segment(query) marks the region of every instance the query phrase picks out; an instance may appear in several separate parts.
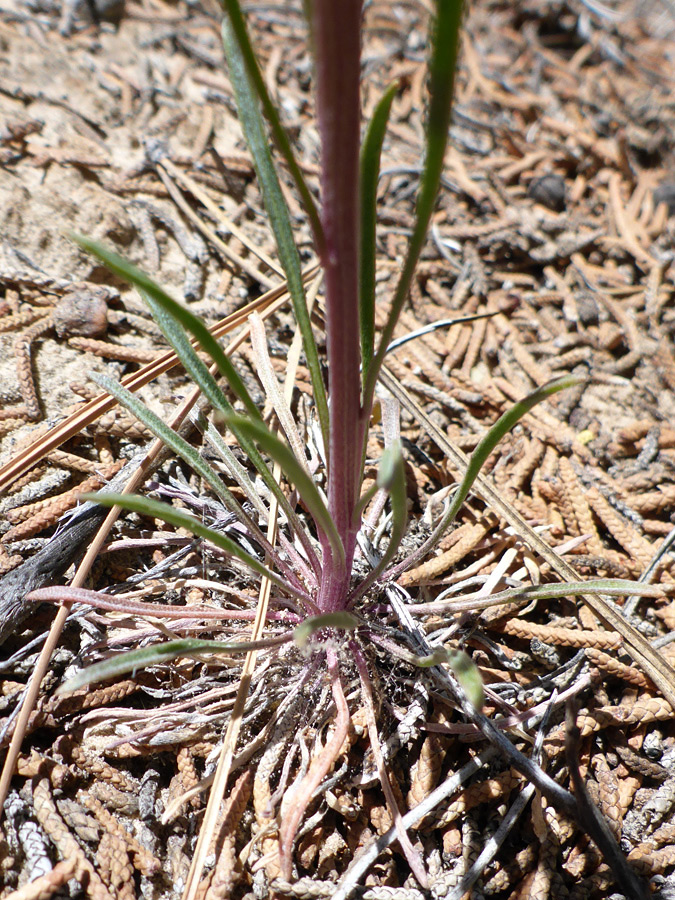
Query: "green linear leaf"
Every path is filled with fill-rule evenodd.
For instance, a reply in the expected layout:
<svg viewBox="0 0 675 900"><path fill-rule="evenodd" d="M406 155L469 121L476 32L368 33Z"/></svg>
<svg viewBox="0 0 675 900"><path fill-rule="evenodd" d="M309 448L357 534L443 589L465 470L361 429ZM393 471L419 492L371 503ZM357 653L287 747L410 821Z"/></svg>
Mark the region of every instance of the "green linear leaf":
<svg viewBox="0 0 675 900"><path fill-rule="evenodd" d="M536 389L520 401L516 403L499 418L480 441L471 455L465 475L453 502L461 505L466 497L473 482L491 453L506 434L517 424L519 420L535 406L550 396L563 390L582 383L582 379L572 375L567 375L553 380Z"/></svg>
<svg viewBox="0 0 675 900"><path fill-rule="evenodd" d="M131 511L154 518L158 518L175 526L184 528L197 536L209 541L244 563L253 571L268 579L278 587L302 599L305 597L248 552L244 550L234 541L222 533L205 525L193 516L162 502L138 495L99 492L82 494L80 500L88 500L106 507L118 506Z"/></svg>
<svg viewBox="0 0 675 900"><path fill-rule="evenodd" d="M580 383L580 379L574 376L564 376L538 388L506 411L488 431L478 444L470 457L464 477L453 497L450 507L437 529L441 534L445 532L459 511L483 465L502 438L514 427L520 419L536 405L548 397L562 390Z"/></svg>
<svg viewBox="0 0 675 900"><path fill-rule="evenodd" d="M407 297L417 263L425 240L428 227L434 208L440 182L451 117L463 0L436 0L436 19L431 40L432 51L429 66L429 81L430 101L427 119L426 140L426 158L417 201L416 222L410 241L408 252L398 283L387 322L382 332L379 345L365 378L364 407L369 410L379 371L392 338L395 326Z"/></svg>
<svg viewBox="0 0 675 900"><path fill-rule="evenodd" d="M377 190L379 178L381 153L392 103L398 89L398 83L394 83L387 90L377 104L365 133L361 149L360 161L361 217L360 280L359 301L362 362L362 377L364 381L373 356L374 347L376 259Z"/></svg>
<svg viewBox="0 0 675 900"><path fill-rule="evenodd" d="M535 601L593 594L612 596L660 597L673 595L675 589L668 585L651 585L636 581L626 581L618 579L594 579L592 581L549 583L537 585L527 585L508 589L488 595L478 592L467 594L459 594L453 598L436 600L412 605L433 612L442 613L445 607L455 612L460 609L477 610L494 605L500 605L516 601L531 603Z"/></svg>
<svg viewBox="0 0 675 900"><path fill-rule="evenodd" d="M459 486L455 491L448 510L427 541L410 557L385 574L389 577L396 577L416 560L429 552L438 542L454 520L486 460L501 440L515 425L519 420L537 404L548 397L564 389L581 383L581 379L568 375L551 381L535 390L522 400L516 403L497 420L478 444L469 459L464 476Z"/></svg>
<svg viewBox="0 0 675 900"><path fill-rule="evenodd" d="M178 319L145 291L141 290L141 295L146 302L153 316L180 360L185 370L199 387L214 409L226 414L233 412L233 407L218 385L204 362L195 351ZM256 406L256 416L260 415Z"/></svg>
<svg viewBox="0 0 675 900"><path fill-rule="evenodd" d="M253 406L255 417L260 419L260 413L223 350L198 318L175 301L141 271L113 252L84 237L73 235L73 240L99 258L116 274L132 283L141 291L171 343L179 359L213 405L225 415L234 411L207 368L197 355L180 326L183 321L212 357L223 375L231 384L237 394L236 386L240 385L238 395L248 410ZM318 572L320 567L313 548L298 517L292 509L279 485L252 441L234 432L244 451L277 501L301 541L314 570ZM159 309L165 313L160 316Z"/></svg>
<svg viewBox="0 0 675 900"><path fill-rule="evenodd" d="M171 661L180 657L188 657L204 653L219 654L245 653L256 650L266 649L288 641L290 636L281 638L250 642L229 643L211 640L191 639L178 639L151 647L121 653L112 658L85 668L58 688L57 695L73 692L92 683L107 680L145 668Z"/></svg>
<svg viewBox="0 0 675 900"><path fill-rule="evenodd" d="M299 258L287 205L278 180L265 131L256 90L252 82L233 22L226 18L222 25L223 42L228 61L230 78L235 92L241 125L254 161L265 205L275 237L280 261L285 272L297 322L303 338L303 345L312 383L315 403L325 445L329 446L329 428L328 405L316 344L310 320Z"/></svg>
<svg viewBox="0 0 675 900"><path fill-rule="evenodd" d="M221 0L229 19L231 28L250 77L262 105L265 116L270 126L274 140L287 165L302 199L309 218L318 250L323 246L323 231L319 215L314 200L295 158L287 133L281 122L276 108L270 97L251 44L244 18L238 0Z"/></svg>
<svg viewBox="0 0 675 900"><path fill-rule="evenodd" d="M269 511L262 501L260 495L245 469L237 459L232 450L226 443L212 421L199 412L196 419L196 424L213 450L218 454L230 475L237 483L253 506L266 523L269 518Z"/></svg>
<svg viewBox="0 0 675 900"><path fill-rule="evenodd" d="M150 297L168 316L158 323L163 331L172 319L180 322L182 326L194 335L198 342L215 362L221 374L228 382L249 413L259 419L260 413L238 373L218 342L199 318L167 294L161 286L135 266L104 246L81 235L71 234L71 238L84 249L100 259L114 274L137 287L145 297L147 303ZM222 400L231 408L209 374L212 386L208 388L199 381L200 387L217 408L222 408ZM185 342L181 342L180 349L173 344L173 336L177 334L177 330L171 329L172 338L168 338L180 360L185 365ZM156 314L157 307L149 303L152 313ZM202 362L201 368L208 373Z"/></svg>
<svg viewBox="0 0 675 900"><path fill-rule="evenodd" d="M233 497L218 475L191 445L154 413L137 397L113 379L101 374L93 374L91 378L113 396L140 421L187 463L209 484L219 498L230 508ZM238 508L238 503L234 501Z"/></svg>
<svg viewBox="0 0 675 900"><path fill-rule="evenodd" d="M156 314L157 320L188 371L213 405L226 417L234 414L234 410L220 390L211 374L195 352L178 322L168 313L157 307L153 300L146 298L149 304ZM299 519L290 506L280 486L253 442L236 425L231 427L241 447L279 503L289 522L299 537L315 570L318 571L319 565L310 542ZM265 538L261 543L266 549L270 546ZM256 420L263 422L256 407Z"/></svg>
<svg viewBox="0 0 675 900"><path fill-rule="evenodd" d="M266 452L278 463L286 476L295 487L313 518L318 528L322 530L329 542L336 561L344 565L345 559L344 547L328 509L312 478L306 471L287 445L283 443L262 424L236 416L228 416L226 420L230 427L235 427L248 435L263 447Z"/></svg>
<svg viewBox="0 0 675 900"><path fill-rule="evenodd" d="M235 513L240 520L250 529L254 537L271 558L276 560L277 554L263 533L253 520L246 514L239 503L215 471L189 443L155 414L136 396L114 380L106 376L94 374L91 377L126 408L190 466L198 474L206 481L228 509Z"/></svg>

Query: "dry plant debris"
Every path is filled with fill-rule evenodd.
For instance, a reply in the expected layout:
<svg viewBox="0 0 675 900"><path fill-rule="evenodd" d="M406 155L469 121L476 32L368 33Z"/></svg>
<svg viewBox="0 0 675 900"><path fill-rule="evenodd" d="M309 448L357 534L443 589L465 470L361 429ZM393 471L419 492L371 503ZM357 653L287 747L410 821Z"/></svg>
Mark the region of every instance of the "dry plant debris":
<svg viewBox="0 0 675 900"><path fill-rule="evenodd" d="M468 452L511 401L558 373L576 371L589 380L530 413L490 460L489 475L501 494L581 575L641 579L663 587L660 599L618 600L628 621L674 663L673 543L675 489L675 319L671 302L675 283L675 19L670 5L488 1L469 10L444 191L399 335L457 315L492 314L403 344L388 359L389 370L454 445ZM67 228L110 241L180 293L211 325L279 281L249 158L243 151L221 52L215 4L127 3L119 21L91 24L87 5L25 2L1 12L0 183L2 248L0 464L5 467L57 428L61 417L100 393L84 376L93 369L127 377L166 350L142 305L61 238ZM91 574L92 586L112 594L121 611L84 608L71 617L31 718L7 803L0 857L0 897L57 897L67 881L92 897L179 897L188 872L208 780L237 688L237 665L187 659L64 698L53 693L71 665L166 635L245 633L252 588L230 562L157 523L124 518ZM673 709L588 608L571 596L530 605L516 598L489 606L490 596L510 587L556 581L554 573L495 512L473 497L439 553L400 580L427 635L463 639L486 678L489 713L528 754L542 722L541 765L566 785L563 700L577 697L581 775L634 868L666 897L675 886L675 736ZM604 898L621 888L584 832L560 814L461 719L432 682L404 661L390 661L382 645L376 717L393 796L403 812L455 777L455 791L411 827L410 841L427 874L430 894L420 891L397 844L388 841L361 881L369 898L461 897L475 862L473 897ZM354 683L344 685L352 719L335 770L322 783L295 842L299 881L285 885L278 876L278 831L297 783L335 733L329 686L318 679L298 683L291 658L268 656L255 671L235 762L236 778L220 816L200 897L333 896L336 883L393 823L368 742L369 712ZM401 258L420 161L425 3L372 3L366 12L366 114L391 78L401 78L385 158L380 217L382 303ZM86 421L4 488L0 572L9 572L39 550L78 494L109 479L148 436L123 413ZM295 5L254 5L250 13L271 91L280 100L310 182L318 168L302 19ZM458 472L407 410L403 422L413 518L423 535ZM50 619L40 607L3 644L1 746L9 745L19 703ZM174 370L143 390L156 408L167 410L190 389ZM293 324L282 306L268 331L273 364L283 371ZM165 463L157 480L179 479L183 502L195 501L202 488L175 464ZM140 618L133 603L143 600L186 610L181 619ZM95 303L98 327L83 335L81 316L82 303ZM224 610L220 624L198 616L203 606ZM240 362L256 385L253 360L243 345ZM283 627L284 610L275 610L269 634ZM371 456L381 452L375 428Z"/></svg>

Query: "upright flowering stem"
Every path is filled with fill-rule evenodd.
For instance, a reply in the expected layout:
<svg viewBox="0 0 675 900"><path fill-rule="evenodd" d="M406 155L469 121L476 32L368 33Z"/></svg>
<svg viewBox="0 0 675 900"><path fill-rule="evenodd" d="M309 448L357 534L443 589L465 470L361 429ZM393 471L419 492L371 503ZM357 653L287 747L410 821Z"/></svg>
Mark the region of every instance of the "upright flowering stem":
<svg viewBox="0 0 675 900"><path fill-rule="evenodd" d="M361 0L310 0L311 22L316 58L316 106L322 149L322 222L324 233L323 263L325 274L327 349L329 366L330 428L328 482L328 507L345 548L345 564L336 561L324 540L324 575L319 596L319 606L322 611L333 611L345 605L358 527L354 514L360 488L362 441L365 419L361 407L360 384L360 344L358 294L360 99Z"/></svg>

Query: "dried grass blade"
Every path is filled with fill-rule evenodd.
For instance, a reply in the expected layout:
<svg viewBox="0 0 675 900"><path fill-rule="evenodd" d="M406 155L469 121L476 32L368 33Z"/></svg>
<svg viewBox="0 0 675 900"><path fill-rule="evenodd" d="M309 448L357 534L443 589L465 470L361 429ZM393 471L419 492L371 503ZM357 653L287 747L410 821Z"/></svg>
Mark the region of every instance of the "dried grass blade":
<svg viewBox="0 0 675 900"><path fill-rule="evenodd" d="M220 812L220 805L224 795L231 769L246 702L257 657L257 650L251 650L246 656L232 714L228 724L222 750L211 789L209 800L197 841L182 900L195 900L199 890L200 880L210 843ZM258 640L262 633L267 613L271 589L271 582L265 578L261 585L256 615L251 634L252 641ZM273 544L276 531L276 519L271 517L268 530L268 538Z"/></svg>
<svg viewBox="0 0 675 900"><path fill-rule="evenodd" d="M249 319L249 324L251 331L251 345L258 371L257 372L266 394L267 398L271 404L293 452L295 457L309 475L305 449L290 408L283 397L276 374L273 369L267 346L267 340L264 325L261 318L256 314L252 314Z"/></svg>

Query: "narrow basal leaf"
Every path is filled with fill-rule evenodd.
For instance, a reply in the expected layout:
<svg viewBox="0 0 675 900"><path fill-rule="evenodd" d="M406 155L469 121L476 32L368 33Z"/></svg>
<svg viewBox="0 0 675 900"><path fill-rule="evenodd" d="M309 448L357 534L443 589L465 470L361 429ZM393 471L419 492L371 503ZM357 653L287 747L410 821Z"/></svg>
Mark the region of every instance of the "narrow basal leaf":
<svg viewBox="0 0 675 900"><path fill-rule="evenodd" d="M213 377L188 340L177 318L173 317L173 311L163 308L150 297L146 298L155 317L185 368L210 402L224 417L235 414L233 408L218 386ZM251 440L244 434L237 431L236 426L233 431L243 450L260 475L266 485L278 500L289 519L301 534L302 528L286 500L285 496L266 463ZM253 405L255 412L254 418L262 423L260 412L247 393L250 403L246 406Z"/></svg>
<svg viewBox="0 0 675 900"><path fill-rule="evenodd" d="M154 646L122 653L112 658L83 669L57 689L56 694L60 695L72 692L93 683L111 679L130 673L134 674L141 669L171 661L181 657L189 657L206 653L213 654L228 654L245 653L277 646L290 640L290 636L251 642L228 643L219 641L195 639L178 639Z"/></svg>
<svg viewBox="0 0 675 900"><path fill-rule="evenodd" d="M269 511L263 502L258 491L249 476L211 420L207 418L200 412L195 419L196 424L213 450L218 454L230 475L240 487L253 507L257 510L263 521L267 522L269 515Z"/></svg>
<svg viewBox="0 0 675 900"><path fill-rule="evenodd" d="M522 400L516 403L500 417L478 444L472 454L464 477L453 499L451 507L459 510L467 495L475 479L490 455L499 443L526 413L549 396L580 383L580 379L575 376L568 375L551 381L535 390ZM449 525L456 514L449 511L446 517Z"/></svg>
<svg viewBox="0 0 675 900"><path fill-rule="evenodd" d="M183 306L165 295L161 301L141 290L142 296L148 305L152 314L187 371L216 409L226 412L232 409L231 405L216 383L207 366L199 357L187 336L186 330L191 332L202 348L211 358L236 395L244 405L248 414L260 419L260 412L232 363L219 344L202 321Z"/></svg>
<svg viewBox="0 0 675 900"><path fill-rule="evenodd" d="M675 708L675 671L657 650L611 605L600 596L587 592L582 599L606 627L619 633L623 639L625 648L639 667L651 678L673 708ZM512 505L505 501L487 478L479 475L476 482L476 493L490 505L523 539L563 580L576 581L576 574L572 566L556 553L528 523L515 510ZM461 451L449 442L445 435L419 407L411 396L393 377L389 371L384 369L382 380L387 389L399 399L403 406L415 416L434 442L460 470L469 462ZM389 574L397 578L396 571L402 572L411 564L408 558L404 563L391 569Z"/></svg>
<svg viewBox="0 0 675 900"><path fill-rule="evenodd" d="M180 457L209 484L221 501L230 508L231 494L218 475L189 443L154 413L136 396L110 377L95 373L91 376L96 383L113 396L157 437Z"/></svg>
<svg viewBox="0 0 675 900"><path fill-rule="evenodd" d="M186 372L200 389L202 393L214 409L224 414L233 412L233 407L216 382L205 363L197 354L180 322L145 291L141 291L141 295L146 302L155 320L159 326L181 362ZM256 416L260 415L256 406Z"/></svg>
<svg viewBox="0 0 675 900"><path fill-rule="evenodd" d="M210 372L195 352L178 322L168 310L160 308L148 297L148 302L157 320L184 366L216 409L226 417L234 413L232 406L223 395ZM254 443L235 426L232 429L242 449L274 496L303 545L314 570L318 572L320 567L302 524L288 502L284 493ZM256 406L255 417L265 427ZM262 545L267 549L270 545L265 539Z"/></svg>
<svg viewBox="0 0 675 900"><path fill-rule="evenodd" d="M228 16L233 35L238 45L241 56L244 61L250 78L256 91L272 133L277 148L282 155L294 180L301 197L310 221L317 249L320 254L323 243L323 231L320 219L314 200L295 157L286 131L281 122L276 108L269 95L266 85L255 56L238 0L221 0Z"/></svg>
<svg viewBox="0 0 675 900"><path fill-rule="evenodd" d="M376 106L364 136L360 156L361 223L359 273L359 299L362 369L362 376L364 381L374 353L375 305L376 255L377 192L380 169L381 152L393 99L398 89L398 84L394 83L388 88Z"/></svg>
<svg viewBox="0 0 675 900"><path fill-rule="evenodd" d="M193 516L162 502L138 495L109 493L82 494L80 500L88 500L106 507L119 506L125 509L153 518L158 518L177 527L184 528L199 537L210 542L247 565L250 569L267 578L278 587L304 600L306 596L291 586L257 559L243 549L228 536L205 525Z"/></svg>
<svg viewBox="0 0 675 900"><path fill-rule="evenodd" d="M233 23L237 19L236 12L233 20L225 19L222 25L223 41L228 62L230 79L236 96L240 122L253 159L268 216L275 236L279 258L285 272L297 322L303 338L303 346L312 383L315 404L325 443L328 447L329 421L327 399L315 340L311 325L302 276L301 267L288 208L279 184L261 114L257 92L253 84Z"/></svg>
<svg viewBox="0 0 675 900"><path fill-rule="evenodd" d="M101 260L114 274L137 287L143 294L149 296L171 317L179 322L194 335L198 342L214 361L223 377L227 380L236 396L240 399L249 413L255 417L259 417L260 413L236 370L218 342L211 334L202 321L182 305L169 296L155 281L125 259L102 245L83 236L72 234L71 238L83 248ZM222 393L217 389L222 398Z"/></svg>
<svg viewBox="0 0 675 900"><path fill-rule="evenodd" d="M191 467L195 472L201 476L223 503L250 531L252 535L266 553L278 563L278 558L276 552L258 526L246 513L215 471L191 445L157 416L136 396L118 383L104 375L93 374L91 377L127 409Z"/></svg>
<svg viewBox="0 0 675 900"><path fill-rule="evenodd" d="M212 448L220 457L226 469L235 482L239 485L253 507L259 514L263 522L269 523L269 510L261 498L260 493L249 477L246 471L236 458L215 427L203 414L199 413L195 418L196 424ZM300 589L304 589L297 572L303 571L308 584L317 579L321 569L320 563L313 553L308 553L307 559L312 568L310 569L292 542L280 529L277 535L280 544L287 554L289 561L276 557L276 566ZM289 525L295 530L302 529L304 534L304 525L294 512L295 518L289 521ZM281 510L277 509L277 520L281 523L283 519ZM309 540L305 534L306 543L311 547Z"/></svg>
<svg viewBox="0 0 675 900"><path fill-rule="evenodd" d="M273 368L267 345L267 338L263 321L257 313L253 313L249 318L249 323L251 338L251 346L258 377L263 385L267 401L271 404L281 427L296 458L300 461L304 468L308 469L305 447L289 404L283 394L276 374Z"/></svg>
<svg viewBox="0 0 675 900"><path fill-rule="evenodd" d="M502 439L529 410L546 398L562 390L580 383L579 378L569 375L554 380L537 389L504 413L480 441L471 455L463 478L459 486L455 491L448 510L428 540L413 554L387 573L387 577L395 578L435 547L457 515L482 467L491 453Z"/></svg>
<svg viewBox="0 0 675 900"><path fill-rule="evenodd" d="M467 470L454 499L453 504L461 505L468 494L473 482L490 455L498 444L526 413L539 403L548 397L563 390L581 383L581 379L575 376L569 375L551 381L535 390L522 400L516 403L500 417L478 444L470 458Z"/></svg>
<svg viewBox="0 0 675 900"><path fill-rule="evenodd" d="M365 379L366 384L364 406L368 409L373 397L378 374L403 306L407 298L414 273L425 240L428 227L434 208L440 182L451 117L460 29L463 4L462 0L437 0L435 25L431 37L431 56L429 66L429 88L430 98L427 119L425 148L426 156L417 202L415 225L387 321L381 335L379 346Z"/></svg>
<svg viewBox="0 0 675 900"><path fill-rule="evenodd" d="M312 478L296 458L288 446L283 443L262 424L236 416L228 416L226 420L230 427L236 428L254 440L278 463L288 480L296 489L300 497L312 516L317 526L327 538L335 559L344 566L345 558L344 547L323 499Z"/></svg>
<svg viewBox="0 0 675 900"><path fill-rule="evenodd" d="M339 611L310 617L294 629L293 639L298 647L304 648L313 634L323 629L331 628L348 631L352 631L358 627L359 621L355 615L345 611Z"/></svg>

